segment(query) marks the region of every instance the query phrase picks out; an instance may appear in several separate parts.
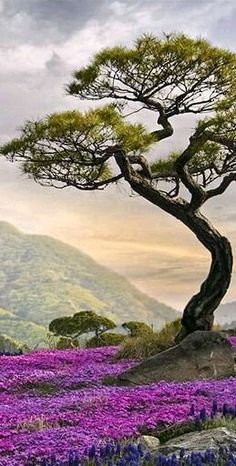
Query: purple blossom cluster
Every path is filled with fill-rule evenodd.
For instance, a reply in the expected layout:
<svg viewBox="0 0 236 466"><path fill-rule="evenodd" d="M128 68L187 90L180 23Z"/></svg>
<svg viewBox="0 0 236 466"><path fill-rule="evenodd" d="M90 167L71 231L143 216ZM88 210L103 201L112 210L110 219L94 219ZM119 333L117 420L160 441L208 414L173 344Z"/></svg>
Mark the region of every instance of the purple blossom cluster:
<svg viewBox="0 0 236 466"><path fill-rule="evenodd" d="M226 380L199 381L182 383L161 382L154 384L136 387L106 386L102 383L103 377L109 375L113 376L133 366L137 361L112 362L112 357L117 348L107 348L55 351L40 351L21 356L0 356L0 466L22 466L27 464L29 457L43 458L55 454L60 461L64 461L70 449L75 450L80 455L93 444L98 445L102 442L138 436L141 427L153 428L160 422L170 425L187 419L192 405L196 406L198 410L205 408L210 415L213 398L220 407L225 403L234 406L236 397L236 380L233 376Z"/></svg>
<svg viewBox="0 0 236 466"><path fill-rule="evenodd" d="M229 337L228 339L231 344L231 345L234 351L235 350L236 352L236 336L231 336L233 337Z"/></svg>

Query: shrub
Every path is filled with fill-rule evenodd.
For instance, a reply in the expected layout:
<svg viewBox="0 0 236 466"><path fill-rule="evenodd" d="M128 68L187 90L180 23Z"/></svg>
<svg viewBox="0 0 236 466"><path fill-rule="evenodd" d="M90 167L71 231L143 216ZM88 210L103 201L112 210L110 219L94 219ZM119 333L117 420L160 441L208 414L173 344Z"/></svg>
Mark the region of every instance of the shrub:
<svg viewBox="0 0 236 466"><path fill-rule="evenodd" d="M93 337L86 342L86 347L89 348L105 346L117 346L121 344L127 338L125 335L113 333L103 333L102 335L96 336Z"/></svg>
<svg viewBox="0 0 236 466"><path fill-rule="evenodd" d="M175 337L180 329L181 325L181 320L180 318L172 322L168 323L158 332L154 332L146 333L142 336L138 337L127 338L124 342L119 352L115 355L115 359L122 359L126 358L137 359L143 359L149 357L167 349L175 345Z"/></svg>
<svg viewBox="0 0 236 466"><path fill-rule="evenodd" d="M94 332L97 337L104 332L108 330L114 329L116 325L113 321L105 317L98 315L93 311L81 311L71 316L66 316L57 318L52 321L49 325L49 331L55 335L60 337L64 337L74 339L78 338L85 334L92 332Z"/></svg>
<svg viewBox="0 0 236 466"><path fill-rule="evenodd" d="M76 339L68 338L64 337L60 337L60 338L56 345L56 349L62 350L66 349L79 348L80 346L79 341Z"/></svg>
<svg viewBox="0 0 236 466"><path fill-rule="evenodd" d="M122 326L125 330L129 332L129 336L133 337L137 337L142 336L149 334L152 334L153 332L152 328L150 326L143 322L135 321L130 321L122 324Z"/></svg>
<svg viewBox="0 0 236 466"><path fill-rule="evenodd" d="M14 339L9 336L5 335L0 335L0 352L1 354L10 355L15 355L24 353L29 352L29 348L28 347L25 343L19 340Z"/></svg>

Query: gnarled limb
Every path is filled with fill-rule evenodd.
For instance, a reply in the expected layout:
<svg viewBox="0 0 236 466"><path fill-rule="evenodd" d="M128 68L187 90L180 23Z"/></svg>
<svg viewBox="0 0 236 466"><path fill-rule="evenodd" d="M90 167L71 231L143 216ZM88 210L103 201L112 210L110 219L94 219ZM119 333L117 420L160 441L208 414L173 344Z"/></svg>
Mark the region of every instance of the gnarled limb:
<svg viewBox="0 0 236 466"><path fill-rule="evenodd" d="M229 241L217 231L203 215L199 213L188 214L183 222L193 231L200 241L209 251L211 255L211 266L207 277L201 286L199 292L192 297L184 310L182 320L182 327L180 333L177 335L176 342L180 341L190 333L196 330L211 330L214 318L214 313L228 289L230 283L232 271L233 261L231 245Z"/></svg>
<svg viewBox="0 0 236 466"><path fill-rule="evenodd" d="M214 312L220 303L226 292L230 284L233 262L231 246L227 238L223 237L200 212L190 210L190 204L182 200L174 200L170 199L156 190L145 180L140 177L130 164L124 154L121 151L116 153L116 160L125 178L130 184L133 190L154 204L158 206L178 219L190 229L211 254L211 264L208 276L202 285L199 292L191 298L184 310L182 321L182 327L181 331L177 337L178 342L190 333L196 330L211 330L214 318Z"/></svg>

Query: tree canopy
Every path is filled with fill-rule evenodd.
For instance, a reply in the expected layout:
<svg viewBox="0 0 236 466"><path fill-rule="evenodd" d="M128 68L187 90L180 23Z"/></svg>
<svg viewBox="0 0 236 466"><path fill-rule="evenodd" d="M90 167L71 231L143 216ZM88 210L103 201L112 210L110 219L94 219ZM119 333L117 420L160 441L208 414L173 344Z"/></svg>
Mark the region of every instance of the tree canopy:
<svg viewBox="0 0 236 466"><path fill-rule="evenodd" d="M72 316L67 316L58 318L53 320L49 325L49 330L56 335L75 339L80 337L81 335L89 333L94 332L96 337L97 337L106 331L112 329L116 327L116 324L108 318L97 315L94 311L83 311L76 313Z"/></svg>
<svg viewBox="0 0 236 466"><path fill-rule="evenodd" d="M151 327L143 322L135 321L130 321L122 324L122 327L129 332L130 336L133 337L143 336L149 334L153 333L153 331Z"/></svg>
<svg viewBox="0 0 236 466"><path fill-rule="evenodd" d="M22 169L40 183L58 187L73 186L82 190L99 189L128 176L123 165L121 166L117 158L120 151L124 154L131 167L135 164L139 165L138 175L152 180L152 184L156 186L162 179L171 183L171 190L158 190L159 194L175 198L179 195L180 184L184 185L194 198L199 198L197 204L216 194L203 192L208 185L232 170L234 164L231 139L235 129L235 75L236 61L235 54L212 46L203 39L192 39L181 34L159 37L144 35L137 39L132 49L120 46L106 49L96 54L90 65L74 72L74 80L66 87L69 93L81 99L92 100L107 99L111 101L103 106L83 113L75 110L52 114L40 121L26 123L22 130L22 135L6 144L2 148L2 153L8 157L22 161ZM215 113L197 126L184 153L170 153L169 157L149 163L143 155L159 141L173 135L174 130L170 122L172 117L188 113L209 115L209 111ZM146 109L158 114L158 124L163 128L150 132L140 123L132 124L125 119L124 109L131 102L137 105L137 112ZM120 169L118 173L114 173L110 161L115 158ZM227 145L224 139L227 132Z"/></svg>
<svg viewBox="0 0 236 466"><path fill-rule="evenodd" d="M209 330L213 323L213 313L228 289L232 268L232 252L229 242L210 223L199 209L209 199L222 194L236 178L235 104L236 90L236 55L227 50L214 47L203 39L193 39L181 34L172 34L157 37L146 33L136 40L132 48L120 46L105 49L97 53L87 66L76 71L73 80L67 87L68 93L78 98L93 101L105 100L105 105L82 113L76 110L53 114L38 122L27 122L22 129L20 137L14 139L1 148L2 154L11 160L20 162L23 171L39 183L60 188L71 186L81 190L101 189L124 179L133 191L184 223L210 252L212 259L210 270L198 293L192 297L184 310L181 337L197 329ZM154 153L157 144L174 134L174 119L189 114L200 116L185 148L166 157L149 158L151 148ZM136 113L137 118L145 111L155 112L158 126L150 132L143 123L131 123L129 108L130 103L136 108L130 113Z"/></svg>

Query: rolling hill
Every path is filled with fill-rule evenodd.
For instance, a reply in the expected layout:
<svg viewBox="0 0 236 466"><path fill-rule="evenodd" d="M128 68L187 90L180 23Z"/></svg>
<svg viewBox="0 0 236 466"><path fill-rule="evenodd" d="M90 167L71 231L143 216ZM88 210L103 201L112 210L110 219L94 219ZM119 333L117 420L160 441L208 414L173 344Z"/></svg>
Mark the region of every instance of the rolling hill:
<svg viewBox="0 0 236 466"><path fill-rule="evenodd" d="M41 344L38 346L44 346L47 339L47 330L44 326L36 324L32 322L25 320L20 319L17 315L11 312L4 309L0 308L0 333L3 335L7 335L12 338L26 343L29 347L33 348L37 343Z"/></svg>
<svg viewBox="0 0 236 466"><path fill-rule="evenodd" d="M34 334L41 338L45 335L45 330L51 320L62 315L70 315L81 310L90 309L115 320L119 324L127 320L140 320L153 325L157 329L163 326L165 322L175 319L179 314L176 310L146 295L129 283L127 279L99 264L87 255L75 248L57 240L46 236L24 234L8 223L0 222L0 305L2 309L0 315L0 332L29 342ZM38 337L34 336L33 341Z"/></svg>

